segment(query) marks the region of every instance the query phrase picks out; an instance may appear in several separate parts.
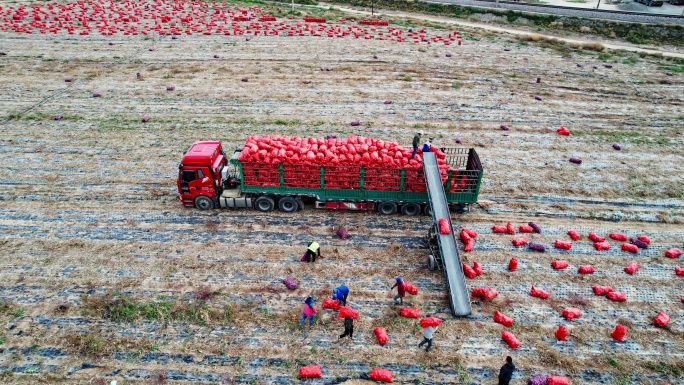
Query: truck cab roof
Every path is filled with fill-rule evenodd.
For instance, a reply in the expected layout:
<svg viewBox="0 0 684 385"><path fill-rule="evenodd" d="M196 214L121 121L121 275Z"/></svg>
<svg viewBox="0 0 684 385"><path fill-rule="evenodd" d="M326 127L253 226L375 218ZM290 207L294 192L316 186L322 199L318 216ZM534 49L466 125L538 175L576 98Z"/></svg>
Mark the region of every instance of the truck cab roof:
<svg viewBox="0 0 684 385"><path fill-rule="evenodd" d="M222 146L220 141L202 141L200 142L195 142L185 154L182 160L182 164L186 166L213 166L216 162L218 158L223 156L222 151Z"/></svg>

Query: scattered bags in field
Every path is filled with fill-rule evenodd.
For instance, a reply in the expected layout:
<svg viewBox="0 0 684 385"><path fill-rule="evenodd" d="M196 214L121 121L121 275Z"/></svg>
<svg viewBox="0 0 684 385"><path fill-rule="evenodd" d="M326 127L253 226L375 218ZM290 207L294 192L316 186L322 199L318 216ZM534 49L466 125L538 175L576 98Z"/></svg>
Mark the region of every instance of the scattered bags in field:
<svg viewBox="0 0 684 385"><path fill-rule="evenodd" d="M594 245L595 249L599 251L609 250L611 246L610 245L609 243L604 241L605 242L595 242Z"/></svg>
<svg viewBox="0 0 684 385"><path fill-rule="evenodd" d="M555 270L559 270L566 269L569 265L569 263L567 261L563 260L552 261L551 265Z"/></svg>
<svg viewBox="0 0 684 385"><path fill-rule="evenodd" d="M565 136L569 136L571 134L569 130L566 128L562 126L556 130L559 135Z"/></svg>
<svg viewBox="0 0 684 385"><path fill-rule="evenodd" d="M625 266L623 270L627 273L633 275L638 271L640 266L639 265L637 262L631 262L631 263L626 266Z"/></svg>
<svg viewBox="0 0 684 385"><path fill-rule="evenodd" d="M468 241L470 242L465 243L464 248L464 252L472 252L474 248L474 245L475 241L473 240Z"/></svg>
<svg viewBox="0 0 684 385"><path fill-rule="evenodd" d="M518 260L515 258L511 258L509 262L508 270L512 272L517 270L518 266Z"/></svg>
<svg viewBox="0 0 684 385"><path fill-rule="evenodd" d="M464 263L463 264L463 269L465 276L469 278L469 279L473 279L477 277L477 273L468 265Z"/></svg>
<svg viewBox="0 0 684 385"><path fill-rule="evenodd" d="M666 256L670 258L676 258L682 255L682 251L676 248L671 248L666 251Z"/></svg>
<svg viewBox="0 0 684 385"><path fill-rule="evenodd" d="M676 275L680 276L684 276L684 268L680 267L675 267L675 271Z"/></svg>
<svg viewBox="0 0 684 385"><path fill-rule="evenodd" d="M545 251L545 245L536 242L533 242L529 243L529 248L536 251L543 252Z"/></svg>
<svg viewBox="0 0 684 385"><path fill-rule="evenodd" d="M499 323L507 327L511 327L513 325L514 321L512 318L507 316L503 314L498 311L496 311L493 319L495 323Z"/></svg>
<svg viewBox="0 0 684 385"><path fill-rule="evenodd" d="M621 292L611 291L606 294L608 299L612 301L619 302L625 302L627 299L626 294L625 292Z"/></svg>
<svg viewBox="0 0 684 385"><path fill-rule="evenodd" d="M416 286L409 282L405 281L404 282L405 291L412 295L417 295L419 290L418 289Z"/></svg>
<svg viewBox="0 0 684 385"><path fill-rule="evenodd" d="M608 286L593 286L593 290L595 294L595 295L599 296L606 295L609 293L614 291L612 287Z"/></svg>
<svg viewBox="0 0 684 385"><path fill-rule="evenodd" d="M569 380L567 377L561 376L548 376L548 381L547 385L569 385Z"/></svg>
<svg viewBox="0 0 684 385"><path fill-rule="evenodd" d="M322 378L321 367L320 365L311 365L309 366L305 366L300 368L299 373L299 377L302 378Z"/></svg>
<svg viewBox="0 0 684 385"><path fill-rule="evenodd" d="M575 318L577 318L581 317L582 313L580 309L576 308L567 308L569 309L565 309L562 311L562 315L569 321Z"/></svg>
<svg viewBox="0 0 684 385"><path fill-rule="evenodd" d="M537 288L533 285L531 289L530 294L531 296L543 299L548 299L550 295L549 293L542 289L538 288Z"/></svg>
<svg viewBox="0 0 684 385"><path fill-rule="evenodd" d="M480 274L481 276L483 272L483 268L482 266L479 262L475 261L473 263L473 269L475 273L479 276Z"/></svg>
<svg viewBox="0 0 684 385"><path fill-rule="evenodd" d="M400 315L407 318L420 318L420 309L418 308L401 308L400 311Z"/></svg>
<svg viewBox="0 0 684 385"><path fill-rule="evenodd" d="M373 329L379 344L383 346L389 342L389 338L387 334L386 329L382 327L377 327Z"/></svg>
<svg viewBox="0 0 684 385"><path fill-rule="evenodd" d="M529 222L528 225L533 228L536 233L542 233L542 229L539 225L534 222Z"/></svg>
<svg viewBox="0 0 684 385"><path fill-rule="evenodd" d="M516 349L520 346L520 341L516 338L514 334L508 331L504 330L503 330L501 334L503 339L511 348Z"/></svg>
<svg viewBox="0 0 684 385"><path fill-rule="evenodd" d="M495 233L507 233L508 231L506 226L493 225L492 230Z"/></svg>
<svg viewBox="0 0 684 385"><path fill-rule="evenodd" d="M593 274L595 271L594 267L591 265L583 265L578 268L578 272L581 274Z"/></svg>
<svg viewBox="0 0 684 385"><path fill-rule="evenodd" d="M627 333L627 328L621 324L617 324L614 330L610 335L612 338L616 340L621 342L624 341L625 337Z"/></svg>
<svg viewBox="0 0 684 385"><path fill-rule="evenodd" d="M532 233L534 232L534 228L528 225L523 225L519 227L519 232L524 233Z"/></svg>
<svg viewBox="0 0 684 385"><path fill-rule="evenodd" d="M568 231L568 235L570 236L573 241L575 241L579 240L581 236L577 230L576 230L573 229Z"/></svg>
<svg viewBox="0 0 684 385"><path fill-rule="evenodd" d="M639 249L636 245L629 243L623 243L622 246L622 250L634 253L638 253Z"/></svg>
<svg viewBox="0 0 684 385"><path fill-rule="evenodd" d="M598 235L592 232L590 233L589 234L589 239L596 243L605 242L606 238Z"/></svg>
<svg viewBox="0 0 684 385"><path fill-rule="evenodd" d="M572 244L569 242L558 240L556 240L554 246L556 248L567 250L569 250L572 248Z"/></svg>
<svg viewBox="0 0 684 385"><path fill-rule="evenodd" d="M379 368L375 368L371 370L370 374L370 378L376 381L384 381L382 382L392 383L393 381L392 377L393 375L392 371L385 369Z"/></svg>
<svg viewBox="0 0 684 385"><path fill-rule="evenodd" d="M445 218L441 218L439 221L439 228L440 234L444 235L449 234L451 233L451 229L450 231L448 220Z"/></svg>
<svg viewBox="0 0 684 385"><path fill-rule="evenodd" d="M651 244L651 238L645 235L641 235L637 237L637 239L649 245Z"/></svg>
<svg viewBox="0 0 684 385"><path fill-rule="evenodd" d="M339 310L338 318L349 318L358 319L358 311L348 306L341 306Z"/></svg>
<svg viewBox="0 0 684 385"><path fill-rule="evenodd" d="M548 376L541 374L537 374L529 379L528 381L528 385L548 385Z"/></svg>
<svg viewBox="0 0 684 385"><path fill-rule="evenodd" d="M517 246L521 246L526 245L529 243L528 239L524 237L519 237L521 238L516 238L512 240L513 245Z"/></svg>
<svg viewBox="0 0 684 385"><path fill-rule="evenodd" d="M507 232L509 234L514 235L516 233L514 227L511 222L508 222L506 226Z"/></svg>
<svg viewBox="0 0 684 385"><path fill-rule="evenodd" d="M427 317L423 318L419 321L421 326L421 327L425 328L430 327L435 327L439 326L442 322L442 319L435 317L430 316L432 317Z"/></svg>
<svg viewBox="0 0 684 385"><path fill-rule="evenodd" d="M560 341L565 341L567 338L569 334L567 327L560 325L554 334L555 334L555 337Z"/></svg>
<svg viewBox="0 0 684 385"><path fill-rule="evenodd" d="M471 295L474 297L480 297L490 301L494 298L499 294L497 290L493 288L477 287L472 289Z"/></svg>
<svg viewBox="0 0 684 385"><path fill-rule="evenodd" d="M478 235L478 233L474 230L473 230L466 228L462 228L461 233L463 234L467 234L467 236L473 239L476 239ZM462 238L463 240L463 235Z"/></svg>
<svg viewBox="0 0 684 385"><path fill-rule="evenodd" d="M654 324L662 328L667 327L670 321L670 317L665 313L661 312L659 312L654 320Z"/></svg>
<svg viewBox="0 0 684 385"><path fill-rule="evenodd" d="M298 283L295 278L291 277L292 276L287 276L284 280L283 278L283 283L288 289L293 290L297 289L298 287Z"/></svg>
<svg viewBox="0 0 684 385"><path fill-rule="evenodd" d="M618 241L626 242L628 240L628 236L626 234L618 233L610 233L609 236L612 239Z"/></svg>
<svg viewBox="0 0 684 385"><path fill-rule="evenodd" d="M580 164L582 163L582 160L580 158L576 157L571 157L569 160L571 163Z"/></svg>
<svg viewBox="0 0 684 385"><path fill-rule="evenodd" d="M647 243L642 240L638 238L630 238L630 244L631 242L634 246L635 245L640 248L647 249L648 247L648 243Z"/></svg>
<svg viewBox="0 0 684 385"><path fill-rule="evenodd" d="M322 308L327 309L336 310L340 310L340 307L339 300L334 300L329 298L325 298L322 304Z"/></svg>
<svg viewBox="0 0 684 385"><path fill-rule="evenodd" d="M337 235L343 240L349 239L350 235L346 229L347 228L342 227L339 227L336 232Z"/></svg>

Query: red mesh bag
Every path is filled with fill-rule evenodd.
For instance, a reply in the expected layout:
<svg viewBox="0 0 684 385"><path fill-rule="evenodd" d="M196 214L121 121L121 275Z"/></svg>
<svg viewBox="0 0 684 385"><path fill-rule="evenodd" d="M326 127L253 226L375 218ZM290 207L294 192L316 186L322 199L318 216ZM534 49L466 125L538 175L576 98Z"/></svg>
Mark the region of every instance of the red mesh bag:
<svg viewBox="0 0 684 385"><path fill-rule="evenodd" d="M612 338L618 341L624 341L625 337L627 333L627 329L624 325L617 324L614 330L610 335Z"/></svg>
<svg viewBox="0 0 684 385"><path fill-rule="evenodd" d="M503 314L498 311L496 311L494 317L494 322L499 323L507 327L511 327L513 325L514 321L511 317L509 317Z"/></svg>
<svg viewBox="0 0 684 385"><path fill-rule="evenodd" d="M497 296L498 296L498 291L493 288L477 287L472 289L471 295L474 297L479 297L484 298L488 300L491 300Z"/></svg>
<svg viewBox="0 0 684 385"><path fill-rule="evenodd" d="M448 221L446 218L442 218L439 220L439 224L440 234L446 235L451 233L449 226Z"/></svg>
<svg viewBox="0 0 684 385"><path fill-rule="evenodd" d="M472 242L474 238L472 237L471 237L470 233L465 231L466 230L461 230L460 235L461 240L465 243L470 242Z"/></svg>
<svg viewBox="0 0 684 385"><path fill-rule="evenodd" d="M569 229L568 234L574 242L575 241L579 240L581 236L577 230L570 230Z"/></svg>
<svg viewBox="0 0 684 385"><path fill-rule="evenodd" d="M478 276L482 274L483 273L483 269L481 264L479 262L475 261L474 262L473 269L474 271Z"/></svg>
<svg viewBox="0 0 684 385"><path fill-rule="evenodd" d="M593 290L595 294L595 295L599 296L606 295L609 293L614 291L612 287L608 286L593 286Z"/></svg>
<svg viewBox="0 0 684 385"><path fill-rule="evenodd" d="M347 318L352 317L350 318L357 319L358 317L358 311L347 306L342 306L339 311L338 318Z"/></svg>
<svg viewBox="0 0 684 385"><path fill-rule="evenodd" d="M536 288L533 285L530 292L530 294L531 296L543 299L548 299L550 295L549 293L542 289Z"/></svg>
<svg viewBox="0 0 684 385"><path fill-rule="evenodd" d="M624 292L618 292L612 291L607 293L607 297L612 301L621 302L623 302L627 300L626 293Z"/></svg>
<svg viewBox="0 0 684 385"><path fill-rule="evenodd" d="M582 314L580 309L576 308L567 308L569 309L564 309L562 312L563 316L569 321L575 318L579 318Z"/></svg>
<svg viewBox="0 0 684 385"><path fill-rule="evenodd" d="M507 227L505 226L500 226L496 225L492 227L492 231L495 233L507 233Z"/></svg>
<svg viewBox="0 0 684 385"><path fill-rule="evenodd" d="M578 268L578 272L581 274L591 274L595 272L595 270L593 266L591 265L583 265Z"/></svg>
<svg viewBox="0 0 684 385"><path fill-rule="evenodd" d="M557 133L560 135L565 136L569 136L571 135L570 131L566 128L561 126L561 127L557 129Z"/></svg>
<svg viewBox="0 0 684 385"><path fill-rule="evenodd" d="M569 242L558 240L556 240L554 246L555 247L560 249L569 250L572 248L572 244Z"/></svg>
<svg viewBox="0 0 684 385"><path fill-rule="evenodd" d="M405 291L412 295L417 295L419 290L418 289L416 286L409 282L404 281Z"/></svg>
<svg viewBox="0 0 684 385"><path fill-rule="evenodd" d="M470 238L475 239L477 238L478 234L476 231L470 229L464 228L463 227L462 231L469 235Z"/></svg>
<svg viewBox="0 0 684 385"><path fill-rule="evenodd" d="M371 370L370 374L370 378L376 381L381 381L389 383L393 383L392 377L393 373L389 370L380 368L375 368Z"/></svg>
<svg viewBox="0 0 684 385"><path fill-rule="evenodd" d="M623 243L622 246L622 250L634 253L638 253L639 248L635 245L630 243Z"/></svg>
<svg viewBox="0 0 684 385"><path fill-rule="evenodd" d="M650 246L651 243L651 238L645 235L641 235L636 238Z"/></svg>
<svg viewBox="0 0 684 385"><path fill-rule="evenodd" d="M589 233L589 239L596 243L598 243L605 242L606 238L598 235L592 232L593 233Z"/></svg>
<svg viewBox="0 0 684 385"><path fill-rule="evenodd" d="M508 267L509 271L516 271L518 267L518 260L515 258L511 258L509 262L509 266Z"/></svg>
<svg viewBox="0 0 684 385"><path fill-rule="evenodd" d="M610 245L609 243L604 241L605 242L596 242L595 241L594 246L598 251L609 250L611 246Z"/></svg>
<svg viewBox="0 0 684 385"><path fill-rule="evenodd" d="M527 238L521 237L522 238L517 238L512 240L513 245L518 246L520 246L527 245L529 241L528 240Z"/></svg>
<svg viewBox="0 0 684 385"><path fill-rule="evenodd" d="M322 308L326 309L339 310L340 310L340 307L339 300L333 300L329 298L325 298L323 301Z"/></svg>
<svg viewBox="0 0 684 385"><path fill-rule="evenodd" d="M515 230L515 229L511 222L508 222L506 226L507 232L509 234L514 235L516 233Z"/></svg>
<svg viewBox="0 0 684 385"><path fill-rule="evenodd" d="M463 264L464 275L470 279L477 277L477 273L471 267L464 263Z"/></svg>
<svg viewBox="0 0 684 385"><path fill-rule="evenodd" d="M569 380L567 377L561 376L548 376L548 384L546 385L569 385Z"/></svg>
<svg viewBox="0 0 684 385"><path fill-rule="evenodd" d="M427 317L420 320L421 327L425 328L430 327L435 327L439 326L442 322L442 320L438 318L434 317Z"/></svg>
<svg viewBox="0 0 684 385"><path fill-rule="evenodd" d="M610 233L609 236L613 240L625 242L628 241L628 237L626 234L618 233Z"/></svg>
<svg viewBox="0 0 684 385"><path fill-rule="evenodd" d="M660 311L654 320L654 324L662 328L667 327L670 321L670 317L665 313L661 312Z"/></svg>
<svg viewBox="0 0 684 385"><path fill-rule="evenodd" d="M419 318L420 316L420 309L418 308L401 308L400 311L400 315L407 318Z"/></svg>
<svg viewBox="0 0 684 385"><path fill-rule="evenodd" d="M513 333L504 330L501 334L503 339L511 348L515 349L519 347L520 346L520 342L515 336Z"/></svg>
<svg viewBox="0 0 684 385"><path fill-rule="evenodd" d="M679 267L675 267L675 271L676 275L680 276L684 276L684 268Z"/></svg>
<svg viewBox="0 0 684 385"><path fill-rule="evenodd" d="M380 345L384 345L388 343L389 342L389 338L387 334L386 329L382 327L376 327L375 329L374 327L374 332Z"/></svg>
<svg viewBox="0 0 684 385"><path fill-rule="evenodd" d="M534 232L534 228L528 225L523 225L519 227L519 232L524 233L532 233Z"/></svg>
<svg viewBox="0 0 684 385"><path fill-rule="evenodd" d="M467 252L472 252L474 248L474 240L470 240L470 241L465 243L464 247L464 251Z"/></svg>
<svg viewBox="0 0 684 385"><path fill-rule="evenodd" d="M672 258L676 258L682 255L682 251L676 248L672 248L668 250L665 253L667 257Z"/></svg>
<svg viewBox="0 0 684 385"><path fill-rule="evenodd" d="M555 334L555 337L560 341L565 341L567 338L569 334L569 332L567 328L565 326L561 325L560 325L554 334Z"/></svg>
<svg viewBox="0 0 684 385"><path fill-rule="evenodd" d="M633 262L625 266L623 270L629 274L633 275L634 274L638 271L640 266L639 265L637 262Z"/></svg>
<svg viewBox="0 0 684 385"><path fill-rule="evenodd" d="M321 367L320 365L311 365L309 366L301 367L299 371L299 377L302 378L322 378Z"/></svg>
<svg viewBox="0 0 684 385"><path fill-rule="evenodd" d="M556 260L558 261L553 261L551 264L552 267L556 270L566 269L569 265L567 261L563 260Z"/></svg>

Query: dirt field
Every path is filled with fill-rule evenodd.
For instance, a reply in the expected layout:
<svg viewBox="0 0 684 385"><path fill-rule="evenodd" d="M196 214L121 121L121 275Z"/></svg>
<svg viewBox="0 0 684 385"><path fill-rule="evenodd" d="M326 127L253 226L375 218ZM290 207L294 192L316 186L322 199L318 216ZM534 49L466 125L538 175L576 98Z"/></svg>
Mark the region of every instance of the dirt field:
<svg viewBox="0 0 684 385"><path fill-rule="evenodd" d="M684 63L636 54L579 49L542 40L460 29L463 46L314 36L159 36L43 35L0 32L0 109L3 121L0 133L0 322L1 383L174 383L179 382L295 383L300 365L322 364L324 384L363 379L374 366L390 369L399 383L493 384L506 355L512 355L519 368L512 384L523 384L536 373L568 375L573 384L675 384L684 382L684 280L673 272L683 261L664 257L665 250L684 243L684 107ZM397 141L408 146L417 130L425 130L438 146L454 146L456 137L479 152L485 169L480 205L452 220L480 233L473 253L461 253L465 263L482 262L485 274L467 282L468 287L492 286L501 294L490 303L473 299L473 315L465 320L449 317L443 273L426 270L428 217L382 217L377 214L318 211L310 207L294 215L247 210L203 212L181 207L176 192L177 167L183 153L195 140L222 140L229 149L255 133L314 136L354 134ZM408 303L446 319L435 335L435 348L430 354L416 348L422 337L418 322L398 317L389 289L398 275L421 288ZM340 282L351 287L350 302L360 310L353 341L338 342L343 323L320 304ZM612 232L650 236L653 244L636 255L621 251L616 240L609 251L597 252L586 236L591 230L605 236ZM493 234L490 227L510 221L519 226L535 220L544 232L527 237L548 246L543 254L510 245L511 235ZM296 327L303 299L314 293L319 297L319 317L314 329ZM516 319L511 331L523 342L519 350L510 349L499 336L504 327L491 321L496 309ZM628 301L620 304L592 294L592 285L608 285L627 293ZM311 265L298 262L307 242L320 241L324 258ZM584 235L568 253L551 247L573 227ZM609 337L618 322L630 328L625 342L617 343ZM429 36L445 35L458 28L442 24L424 27ZM392 342L379 347L372 328L386 326ZM671 316L670 327L661 330L651 322L660 310ZM559 312L568 307L582 308L582 318L566 322ZM546 301L527 295L533 284L552 293ZM571 335L565 343L553 338L557 325L567 325ZM353 237L343 242L330 231L335 226L346 226ZM549 263L560 258L571 263L566 271L554 272ZM280 281L291 274L301 287L289 292ZM621 271L632 260L642 265L634 277ZM577 275L578 265L593 264L596 274ZM505 269L512 256L520 260L518 272ZM573 133L568 137L555 134L561 124ZM582 158L581 166L568 162L569 157Z"/></svg>

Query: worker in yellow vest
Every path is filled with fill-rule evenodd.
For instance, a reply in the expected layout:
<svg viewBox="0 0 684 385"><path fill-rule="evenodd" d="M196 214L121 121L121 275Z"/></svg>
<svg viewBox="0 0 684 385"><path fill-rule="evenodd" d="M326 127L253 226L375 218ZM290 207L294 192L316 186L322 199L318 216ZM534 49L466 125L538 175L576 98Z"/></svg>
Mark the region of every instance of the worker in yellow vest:
<svg viewBox="0 0 684 385"><path fill-rule="evenodd" d="M309 244L302 260L304 260L307 262L315 262L316 258L320 258L320 245L316 242L314 241Z"/></svg>

